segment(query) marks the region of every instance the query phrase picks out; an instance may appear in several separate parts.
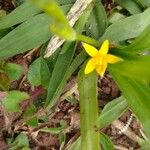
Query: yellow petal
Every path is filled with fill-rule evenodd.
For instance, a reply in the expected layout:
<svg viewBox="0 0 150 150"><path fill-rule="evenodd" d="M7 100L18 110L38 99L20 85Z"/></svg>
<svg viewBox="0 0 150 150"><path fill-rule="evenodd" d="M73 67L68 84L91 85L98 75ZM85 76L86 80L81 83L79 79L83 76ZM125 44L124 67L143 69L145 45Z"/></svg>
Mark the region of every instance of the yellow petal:
<svg viewBox="0 0 150 150"><path fill-rule="evenodd" d="M82 43L83 46L86 51L90 56L94 57L98 52L98 50L94 47L88 44L84 43Z"/></svg>
<svg viewBox="0 0 150 150"><path fill-rule="evenodd" d="M85 72L84 70L85 74L89 74L91 72L95 69L95 64L94 59L90 59L87 64L85 68Z"/></svg>
<svg viewBox="0 0 150 150"><path fill-rule="evenodd" d="M96 70L98 74L99 74L102 78L105 72L107 67L107 63L104 63L103 65L96 67Z"/></svg>
<svg viewBox="0 0 150 150"><path fill-rule="evenodd" d="M107 62L110 63L115 63L122 60L121 58L110 54L107 54L106 57Z"/></svg>
<svg viewBox="0 0 150 150"><path fill-rule="evenodd" d="M99 54L104 55L106 55L108 53L109 47L109 42L110 41L106 40L102 43L102 45L99 51Z"/></svg>

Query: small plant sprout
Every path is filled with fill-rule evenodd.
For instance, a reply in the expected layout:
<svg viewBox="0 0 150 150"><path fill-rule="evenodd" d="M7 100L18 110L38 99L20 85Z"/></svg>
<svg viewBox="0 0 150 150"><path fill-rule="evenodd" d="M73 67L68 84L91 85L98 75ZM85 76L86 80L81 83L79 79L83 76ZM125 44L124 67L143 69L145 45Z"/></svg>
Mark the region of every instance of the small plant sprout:
<svg viewBox="0 0 150 150"><path fill-rule="evenodd" d="M97 72L102 78L106 70L108 63L115 63L122 60L122 59L116 56L109 54L108 55L109 45L109 41L107 40L105 40L102 44L101 48L98 50L94 47L88 44L84 43L82 44L87 53L92 57L88 62L85 68L85 74L88 74L91 73L95 68Z"/></svg>

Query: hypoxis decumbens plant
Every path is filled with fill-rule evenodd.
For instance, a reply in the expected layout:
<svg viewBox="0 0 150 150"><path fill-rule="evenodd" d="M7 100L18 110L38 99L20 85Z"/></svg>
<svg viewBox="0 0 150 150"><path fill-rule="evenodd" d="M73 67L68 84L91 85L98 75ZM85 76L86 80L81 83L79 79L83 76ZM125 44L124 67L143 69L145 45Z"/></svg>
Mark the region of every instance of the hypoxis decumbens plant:
<svg viewBox="0 0 150 150"><path fill-rule="evenodd" d="M41 50L40 57L33 62L29 68L28 79L32 86L37 86L42 85L47 91L47 95L44 104L45 110L48 114L52 111L51 108L55 105L59 98L67 81L74 72L82 65L78 75L78 86L80 97L81 141L80 145L80 137L77 141L70 149L76 148L90 150L100 149L100 141L105 148L104 141L107 140L113 150L113 146L109 139L104 134L100 133L98 129L108 125L117 118L129 107L138 118L142 124L147 137L150 138L150 130L149 128L150 122L149 118L150 114L150 90L149 86L150 76L150 70L148 69L150 65L150 58L149 54L150 46L150 3L147 1L131 1L115 0L122 8L120 9L126 9L128 16L122 13L117 7L107 16L103 5L100 0L77 1L73 0L58 1L50 0L28 0L18 7L12 12L6 16L0 19L0 33L4 33L0 37L0 59L6 59L17 54L23 53L31 49L39 47ZM106 70L107 69L114 79L122 92L122 96L107 104L99 116L97 100L97 78L99 74L102 78ZM21 93L23 98L21 100L16 97L15 105L12 105L13 109L18 110L19 104L23 99L28 97L25 93ZM4 103L6 107L11 96L14 96L12 91L8 91ZM75 51L77 46L81 41L82 47L80 53L76 56ZM38 118L33 117L34 121L38 122ZM33 112L32 115L36 112L32 107ZM79 10L77 6L82 6ZM88 57L87 53L89 54L91 58ZM66 15L68 12L68 20ZM59 36L62 40L55 36ZM63 43L62 47L58 47ZM56 49L55 46L60 48Z"/></svg>

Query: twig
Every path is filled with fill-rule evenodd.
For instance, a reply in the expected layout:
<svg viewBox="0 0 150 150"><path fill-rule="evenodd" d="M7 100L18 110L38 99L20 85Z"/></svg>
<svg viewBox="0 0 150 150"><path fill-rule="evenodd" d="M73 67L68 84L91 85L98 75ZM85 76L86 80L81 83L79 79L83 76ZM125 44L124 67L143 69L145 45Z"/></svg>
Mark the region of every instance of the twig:
<svg viewBox="0 0 150 150"><path fill-rule="evenodd" d="M83 12L92 1L93 0L77 0L73 6L70 10L67 16L67 17L69 21L70 26L73 26L75 23L79 18L82 14ZM46 58L52 55L56 50L58 48L62 45L65 40L60 39L58 36L53 36L50 41L49 43L44 57Z"/></svg>
<svg viewBox="0 0 150 150"><path fill-rule="evenodd" d="M132 140L135 140L133 141L137 142L140 140L138 139L142 139L132 131L130 127L128 127L125 132L123 132L126 136ZM116 128L120 130L122 130L122 127L123 129L125 125L123 125L125 124L118 120L115 121L111 124Z"/></svg>

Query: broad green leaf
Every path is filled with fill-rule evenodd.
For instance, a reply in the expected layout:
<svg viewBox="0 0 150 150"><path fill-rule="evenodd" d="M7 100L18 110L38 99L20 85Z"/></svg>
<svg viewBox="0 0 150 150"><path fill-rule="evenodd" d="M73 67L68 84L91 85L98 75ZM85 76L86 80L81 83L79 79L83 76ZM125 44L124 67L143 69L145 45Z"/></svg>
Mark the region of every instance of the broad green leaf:
<svg viewBox="0 0 150 150"><path fill-rule="evenodd" d="M147 28L145 28L145 30L130 44L129 46L123 47L120 49L127 52L136 53L142 52L150 50L150 39L149 41L150 37L150 26L149 24Z"/></svg>
<svg viewBox="0 0 150 150"><path fill-rule="evenodd" d="M84 74L84 66L80 71L78 75L78 82L79 96L80 114L80 119L81 137L81 149L90 150L99 150L100 148L100 133L95 130L99 128L98 113L98 109L97 90L97 76L96 72L92 72L91 74L87 75Z"/></svg>
<svg viewBox="0 0 150 150"><path fill-rule="evenodd" d="M40 57L37 59L30 65L28 73L28 79L31 84L31 85L36 86L42 85L47 88L49 83L49 81L51 74L49 70L48 66L45 60L46 59L44 59L41 57Z"/></svg>
<svg viewBox="0 0 150 150"><path fill-rule="evenodd" d="M140 80L150 81L150 69L148 69L150 65L150 56L141 56L137 57L133 58L135 59L124 61L122 61L112 65L109 65L109 67L112 71L113 70L119 74L122 75L132 78L134 78Z"/></svg>
<svg viewBox="0 0 150 150"><path fill-rule="evenodd" d="M26 121L26 124L33 127L37 127L38 125L38 118L36 117L32 117L32 118Z"/></svg>
<svg viewBox="0 0 150 150"><path fill-rule="evenodd" d="M112 142L107 135L101 132L100 137L102 146L104 150L115 150L114 146Z"/></svg>
<svg viewBox="0 0 150 150"><path fill-rule="evenodd" d="M7 63L5 67L6 72L10 80L13 81L19 79L23 73L23 66L22 66L18 64L11 63Z"/></svg>
<svg viewBox="0 0 150 150"><path fill-rule="evenodd" d="M149 129L150 123L150 118L149 120L150 112L150 98L149 100L150 94L150 87L146 84L143 82L138 81L131 78L125 77L121 75L120 75L112 69L113 70L109 70L113 77L116 82L121 90L123 95L126 99L130 107L134 113L138 118L140 122L141 122L148 137L149 139L150 137L150 127Z"/></svg>
<svg viewBox="0 0 150 150"><path fill-rule="evenodd" d="M65 16L65 15L58 5L56 1L54 0L48 1L50 0L31 0L32 2L42 10L47 13L47 14L51 16L52 20L51 24L50 25L50 31L54 33L55 34L56 34L62 38L66 39L67 40L71 41L75 40L76 36L76 34L72 27L70 25L66 17ZM54 12L55 10L55 14Z"/></svg>
<svg viewBox="0 0 150 150"><path fill-rule="evenodd" d="M28 99L29 97L29 95L27 93L18 91L9 91L6 96L2 101L3 104L8 112L16 112L21 111L19 105L22 101Z"/></svg>
<svg viewBox="0 0 150 150"><path fill-rule="evenodd" d="M13 145L9 147L12 147L8 149L11 150L16 150L25 148L27 148L23 150L30 150L29 147L29 142L28 138L26 134L21 133L21 134L18 135L15 140L12 144Z"/></svg>
<svg viewBox="0 0 150 150"><path fill-rule="evenodd" d="M0 51L0 58L7 58L14 55L25 52L26 51L32 48L39 46L43 43L47 41L51 36L49 30L50 18L44 14L40 14L30 19L16 28L0 40L0 46L1 44Z"/></svg>
<svg viewBox="0 0 150 150"><path fill-rule="evenodd" d="M125 40L137 37L149 24L150 22L150 8L148 8L142 13L131 16L124 19L122 19L114 23L107 28L106 31L100 41L105 41L103 40L107 39L112 42L124 41Z"/></svg>
<svg viewBox="0 0 150 150"><path fill-rule="evenodd" d="M40 12L40 10L31 4L27 2L18 7L16 9L6 16L5 16L2 18L0 18L0 30L3 29L8 28L17 24L23 22L32 17Z"/></svg>
<svg viewBox="0 0 150 150"><path fill-rule="evenodd" d="M103 5L102 4L100 0L96 0L94 4L95 7L93 9L86 25L87 28L86 29L87 34L94 38L99 39L103 34L104 33L107 26L107 17L106 12Z"/></svg>
<svg viewBox="0 0 150 150"><path fill-rule="evenodd" d="M143 12L142 11L139 5L138 6L138 2L137 4L134 0L115 0L115 2L119 4L121 6L126 9L131 13L129 14L135 14Z"/></svg>
<svg viewBox="0 0 150 150"><path fill-rule="evenodd" d="M118 118L127 110L128 106L128 105L124 97L120 96L122 97L117 98L106 104L100 115L99 121L100 123L100 127L102 128L108 126L112 122Z"/></svg>

